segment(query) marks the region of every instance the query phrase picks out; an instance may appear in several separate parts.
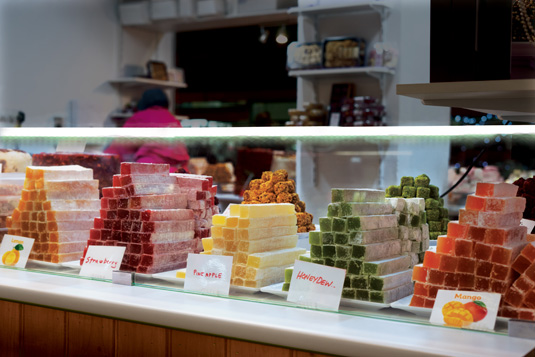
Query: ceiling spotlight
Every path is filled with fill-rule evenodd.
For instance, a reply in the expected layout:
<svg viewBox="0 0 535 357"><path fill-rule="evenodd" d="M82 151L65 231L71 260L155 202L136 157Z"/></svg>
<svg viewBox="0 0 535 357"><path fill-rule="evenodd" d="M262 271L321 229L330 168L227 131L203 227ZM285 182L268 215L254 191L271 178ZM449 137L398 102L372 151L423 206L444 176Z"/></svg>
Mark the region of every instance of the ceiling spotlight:
<svg viewBox="0 0 535 357"><path fill-rule="evenodd" d="M288 37L285 24L284 26L283 24L278 30L277 32L276 39L275 39L277 43L282 45L287 43L288 41Z"/></svg>
<svg viewBox="0 0 535 357"><path fill-rule="evenodd" d="M269 31L264 28L266 27L262 26L261 25L260 30L261 34L259 38L259 42L262 42L260 43L264 44L266 43L269 36Z"/></svg>

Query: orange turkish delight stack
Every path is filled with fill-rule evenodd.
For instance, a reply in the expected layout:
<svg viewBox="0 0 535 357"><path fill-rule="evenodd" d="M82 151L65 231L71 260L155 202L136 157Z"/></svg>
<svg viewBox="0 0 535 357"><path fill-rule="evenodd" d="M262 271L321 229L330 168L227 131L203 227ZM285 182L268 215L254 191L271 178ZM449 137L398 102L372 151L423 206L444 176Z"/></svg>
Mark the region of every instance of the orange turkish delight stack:
<svg viewBox="0 0 535 357"><path fill-rule="evenodd" d="M422 265L416 265L413 271L414 291L411 306L432 308L438 290L462 290L500 293L504 297L519 275L512 266L526 244L526 227L519 225L526 204L524 198L516 196L517 186L510 184L477 183L476 193L468 196L465 208L460 210L459 221L449 222L446 235L438 236L436 252L427 251Z"/></svg>
<svg viewBox="0 0 535 357"><path fill-rule="evenodd" d="M535 320L535 243L531 241L523 250L513 263L512 268L519 276L508 290L505 296L505 301L506 305L501 308L501 315L506 317L529 320Z"/></svg>
<svg viewBox="0 0 535 357"><path fill-rule="evenodd" d="M288 179L288 175L287 171L282 169L274 172L269 171L263 172L261 179L256 179L251 181L248 188L244 193L244 200L242 204L288 203L294 204L297 218L298 234L315 230L315 226L312 222L313 218L312 214L306 212L306 206L304 202L300 200L299 196L295 191L295 181Z"/></svg>

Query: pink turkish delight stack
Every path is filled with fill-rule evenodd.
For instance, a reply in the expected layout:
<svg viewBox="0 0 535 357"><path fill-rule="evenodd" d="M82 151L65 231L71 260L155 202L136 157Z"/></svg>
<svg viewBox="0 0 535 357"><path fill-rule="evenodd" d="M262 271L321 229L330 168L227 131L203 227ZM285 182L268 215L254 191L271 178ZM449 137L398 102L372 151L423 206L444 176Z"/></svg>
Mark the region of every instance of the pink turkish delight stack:
<svg viewBox="0 0 535 357"><path fill-rule="evenodd" d="M197 227L203 226L200 210L188 207L204 207L214 211L211 180L206 177L186 174L180 177L169 174L169 164L121 163L121 174L113 176L113 187L103 188L102 193L100 217L94 219L94 226L91 230L88 245L125 246L126 250L120 270L151 274L185 267L188 253L198 252L202 234L208 234ZM209 197L198 200L204 203L195 203L198 197Z"/></svg>

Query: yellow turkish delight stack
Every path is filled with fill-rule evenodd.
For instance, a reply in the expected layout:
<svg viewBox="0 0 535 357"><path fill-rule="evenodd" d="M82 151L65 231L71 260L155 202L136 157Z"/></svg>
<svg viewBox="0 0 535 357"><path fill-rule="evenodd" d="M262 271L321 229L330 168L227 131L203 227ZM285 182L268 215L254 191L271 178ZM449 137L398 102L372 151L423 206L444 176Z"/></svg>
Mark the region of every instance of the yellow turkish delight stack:
<svg viewBox="0 0 535 357"><path fill-rule="evenodd" d="M67 165L63 166L27 166L24 186L18 206L6 223L10 234L23 236L35 239L30 259L45 261L55 263L77 260L81 257L89 236L89 230L93 224L93 219L99 215L100 203L99 197L98 180L93 180L93 170L76 165Z"/></svg>
<svg viewBox="0 0 535 357"><path fill-rule="evenodd" d="M256 288L284 281L284 269L291 266L300 254L305 254L305 249L297 248L297 220L294 204L287 203L279 204L251 204L231 205L229 215L218 214L212 217L212 241L213 247L210 254L233 256L232 285Z"/></svg>
<svg viewBox="0 0 535 357"><path fill-rule="evenodd" d="M261 179L256 179L251 181L248 188L244 193L244 199L243 204L257 204L280 203L290 203L294 205L297 218L298 233L302 233L315 230L315 226L312 222L313 216L306 212L306 206L304 202L300 200L299 195L296 193L294 180L289 180L287 170L278 170L274 172L269 171L263 172Z"/></svg>

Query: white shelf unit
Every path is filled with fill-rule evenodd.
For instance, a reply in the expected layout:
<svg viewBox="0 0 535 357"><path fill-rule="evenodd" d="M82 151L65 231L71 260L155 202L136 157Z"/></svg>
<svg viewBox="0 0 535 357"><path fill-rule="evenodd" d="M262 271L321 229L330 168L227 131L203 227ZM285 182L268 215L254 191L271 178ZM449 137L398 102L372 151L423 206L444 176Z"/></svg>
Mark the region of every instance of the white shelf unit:
<svg viewBox="0 0 535 357"><path fill-rule="evenodd" d="M158 88L166 89L177 88L188 88L186 83L157 80L148 78L136 77L124 77L108 81L110 84L119 86L128 87L142 87L146 89L151 87Z"/></svg>
<svg viewBox="0 0 535 357"><path fill-rule="evenodd" d="M287 13L293 14L310 16L321 15L337 15L343 12L358 12L362 13L369 12L384 11L390 8L391 4L385 1L365 1L354 4L323 5L306 7L294 7L289 9Z"/></svg>
<svg viewBox="0 0 535 357"><path fill-rule="evenodd" d="M294 70L288 71L288 75L292 77L310 78L319 77L336 76L355 75L359 75L364 74L369 75L373 77L379 78L385 75L394 75L395 71L392 69L384 67L369 67L364 67L335 68L312 69Z"/></svg>

